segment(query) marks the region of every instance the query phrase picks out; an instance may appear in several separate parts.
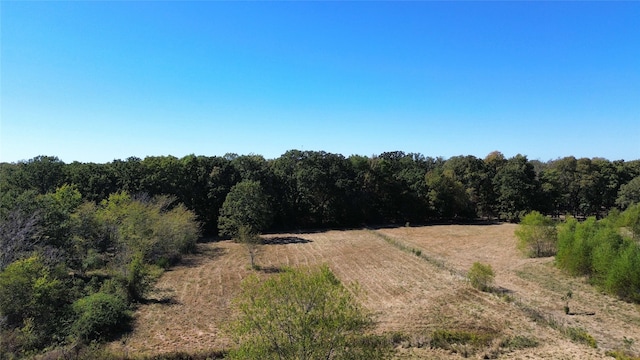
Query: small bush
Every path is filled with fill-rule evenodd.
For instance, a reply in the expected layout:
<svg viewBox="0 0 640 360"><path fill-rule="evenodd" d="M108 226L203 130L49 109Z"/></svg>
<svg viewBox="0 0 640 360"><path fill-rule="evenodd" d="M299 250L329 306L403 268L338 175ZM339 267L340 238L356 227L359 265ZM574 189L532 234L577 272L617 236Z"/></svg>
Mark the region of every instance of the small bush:
<svg viewBox="0 0 640 360"><path fill-rule="evenodd" d="M566 336L570 338L571 340L576 342L585 344L593 348L597 348L597 343L595 339L585 330L581 328L577 327L567 327L564 331Z"/></svg>
<svg viewBox="0 0 640 360"><path fill-rule="evenodd" d="M556 230L553 220L536 211L533 211L524 217L515 233L519 240L518 247L527 257L543 257L555 255L556 251Z"/></svg>
<svg viewBox="0 0 640 360"><path fill-rule="evenodd" d="M490 290L495 276L491 266L488 264L483 264L476 261L472 266L468 273L468 277L470 282L473 287L482 291L486 291Z"/></svg>
<svg viewBox="0 0 640 360"><path fill-rule="evenodd" d="M141 255L136 254L127 268L126 280L128 295L131 300L136 301L144 300L145 296L152 290L157 280L163 271L159 268L145 263Z"/></svg>
<svg viewBox="0 0 640 360"><path fill-rule="evenodd" d="M635 356L624 351L618 350L610 350L605 353L605 355L615 358L617 360L640 360L640 357Z"/></svg>
<svg viewBox="0 0 640 360"><path fill-rule="evenodd" d="M76 315L76 320L72 326L72 332L75 337L82 342L86 342L94 340L104 340L125 329L131 319L126 302L121 298L111 294L99 292L80 299L75 302L72 307Z"/></svg>

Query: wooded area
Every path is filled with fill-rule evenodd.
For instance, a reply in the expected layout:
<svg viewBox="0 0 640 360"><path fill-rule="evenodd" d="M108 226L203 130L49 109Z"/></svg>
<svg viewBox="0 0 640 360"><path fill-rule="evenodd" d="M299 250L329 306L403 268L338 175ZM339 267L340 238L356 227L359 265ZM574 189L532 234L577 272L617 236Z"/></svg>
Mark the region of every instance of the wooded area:
<svg viewBox="0 0 640 360"><path fill-rule="evenodd" d="M640 160L630 161L566 157L546 162L532 161L521 155L506 159L500 152L493 152L483 159L472 156L458 156L447 159L427 157L415 153L389 152L369 157L355 155L350 157L319 151L305 151L291 150L276 159L268 160L259 155L244 155L228 154L223 157L189 156L179 158L168 156L125 159L103 164L74 162L66 164L55 157L41 156L22 162L0 164L1 216L6 217L9 210L14 208L21 198L50 193L65 184L74 186L85 200L95 202L107 199L110 194L123 191L134 196L169 195L195 213L206 234L217 235L220 210L231 187L244 180L259 182L271 205L273 222L266 230L360 226L364 224L400 224L432 221L483 218L516 221L524 214L532 210L551 215L571 214L576 217L603 216L613 207L623 209L640 198Z"/></svg>

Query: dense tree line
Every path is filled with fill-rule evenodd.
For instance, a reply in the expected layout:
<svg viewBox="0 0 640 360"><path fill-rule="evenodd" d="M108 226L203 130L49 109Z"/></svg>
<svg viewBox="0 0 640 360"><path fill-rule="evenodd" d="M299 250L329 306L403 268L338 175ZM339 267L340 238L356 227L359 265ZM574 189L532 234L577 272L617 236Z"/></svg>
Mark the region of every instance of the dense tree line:
<svg viewBox="0 0 640 360"><path fill-rule="evenodd" d="M427 157L419 154L391 152L369 157L355 155L350 157L319 151L290 150L275 160L266 160L261 156L228 154L223 157L189 156L179 158L168 156L125 159L103 164L73 162L67 165L55 157L42 156L12 164L0 163L0 189L2 209L7 209L13 200L28 191L40 194L50 193L65 184L75 186L85 200L98 202L117 192L124 191L133 195L170 195L194 212L207 233L216 235L221 206L233 186L244 180L259 182L272 207L272 230L319 227L345 227L369 224L420 222L445 219L490 218L517 222L524 214L534 210L551 215L571 214L576 217L603 216L612 208L617 207L622 210L640 199L640 160L628 161L567 157L547 162L533 161L522 155L506 158L500 152L493 152L483 159L472 156L458 156L447 159Z"/></svg>

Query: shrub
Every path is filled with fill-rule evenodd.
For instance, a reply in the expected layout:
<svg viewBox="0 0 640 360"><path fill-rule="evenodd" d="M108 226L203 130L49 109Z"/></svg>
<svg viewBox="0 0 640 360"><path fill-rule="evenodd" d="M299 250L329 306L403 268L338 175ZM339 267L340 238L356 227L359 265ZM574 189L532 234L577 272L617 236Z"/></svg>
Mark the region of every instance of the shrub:
<svg viewBox="0 0 640 360"><path fill-rule="evenodd" d="M566 336L572 340L576 342L585 344L593 348L597 348L597 343L595 339L585 330L581 328L577 327L567 327L564 331Z"/></svg>
<svg viewBox="0 0 640 360"><path fill-rule="evenodd" d="M148 293L152 290L157 280L161 274L162 270L156 266L151 265L144 263L141 253L134 256L131 262L127 267L127 272L125 278L128 294L128 298L134 301L138 301L143 300Z"/></svg>
<svg viewBox="0 0 640 360"><path fill-rule="evenodd" d="M72 333L80 342L86 342L94 340L105 340L111 337L118 332L126 329L131 318L127 304L122 298L115 295L99 292L80 299L73 303L72 307L76 316L76 319L72 326Z"/></svg>
<svg viewBox="0 0 640 360"><path fill-rule="evenodd" d="M557 238L555 226L553 220L536 211L532 211L523 217L518 228L515 233L519 240L518 247L527 257L542 257L555 255Z"/></svg>
<svg viewBox="0 0 640 360"><path fill-rule="evenodd" d="M620 350L608 350L610 351L606 351L605 355L615 358L617 360L640 360L640 357L637 357L633 355L629 354L624 351Z"/></svg>
<svg viewBox="0 0 640 360"><path fill-rule="evenodd" d="M573 275L588 276L591 282L608 292L628 301L640 302L640 245L633 237L627 228L633 225L635 220L640 214L636 211L636 207L632 206L626 211L622 213L613 212L610 216L600 221L592 217L581 223L571 218L561 226L558 237L558 253L556 257L556 263L559 267Z"/></svg>
<svg viewBox="0 0 640 360"><path fill-rule="evenodd" d="M49 342L62 332L59 323L68 305L64 282L65 275L61 268L51 268L45 265L41 257L37 256L13 262L0 273L0 319L5 318L7 329L13 329L20 328L21 333L31 339L28 343L35 347Z"/></svg>
<svg viewBox="0 0 640 360"><path fill-rule="evenodd" d="M579 224L575 219L571 218L561 226L558 237L559 241L559 247L556 259L559 266L573 275L591 275L592 271L592 253L598 242L598 234L604 225L596 221L595 217L591 217Z"/></svg>
<svg viewBox="0 0 640 360"><path fill-rule="evenodd" d="M483 264L476 261L472 266L468 273L468 277L470 282L473 287L482 291L486 291L490 290L494 279L494 273L491 266L488 264Z"/></svg>
<svg viewBox="0 0 640 360"><path fill-rule="evenodd" d="M268 358L291 359L336 359L351 358L374 359L383 357L389 342L378 337L366 335L362 333L372 325L371 319L356 302L352 294L344 287L326 265L317 270L287 270L271 278L264 280L255 275L248 278L242 283L242 292L235 301L241 315L230 327L231 334L239 344L239 348L230 353L230 358L247 359Z"/></svg>
<svg viewBox="0 0 640 360"><path fill-rule="evenodd" d="M636 243L632 241L627 241L625 245L620 249L615 259L611 263L604 283L604 287L607 291L616 295L626 300L640 302L640 246Z"/></svg>

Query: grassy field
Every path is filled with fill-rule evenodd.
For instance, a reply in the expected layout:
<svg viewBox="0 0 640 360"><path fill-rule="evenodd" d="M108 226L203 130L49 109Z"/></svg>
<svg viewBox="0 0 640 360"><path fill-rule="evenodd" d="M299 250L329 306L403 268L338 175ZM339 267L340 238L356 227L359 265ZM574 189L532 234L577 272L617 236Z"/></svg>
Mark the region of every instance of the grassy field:
<svg viewBox="0 0 640 360"><path fill-rule="evenodd" d="M514 224L495 225L444 225L269 235L256 262L262 267L261 276L267 276L284 266L327 264L345 284L356 283L364 290L360 300L373 315L377 323L375 332L387 335L395 340L397 358L455 359L462 357L520 359L606 359L606 351L617 350L640 354L640 307L602 294L581 279L568 277L553 267L553 258L525 259L515 249ZM164 274L152 301L140 307L136 315L135 330L127 337L109 345L112 351L124 354L152 354L181 351L197 352L212 349L228 349L232 344L224 332L224 326L233 314L232 298L238 293L241 280L251 273L247 251L242 245L225 241L199 245L199 253L186 257L183 263ZM496 274L494 293L484 293L471 287L464 275L475 261L491 264ZM570 290L573 297L569 300L570 314L565 314L563 297Z"/></svg>

